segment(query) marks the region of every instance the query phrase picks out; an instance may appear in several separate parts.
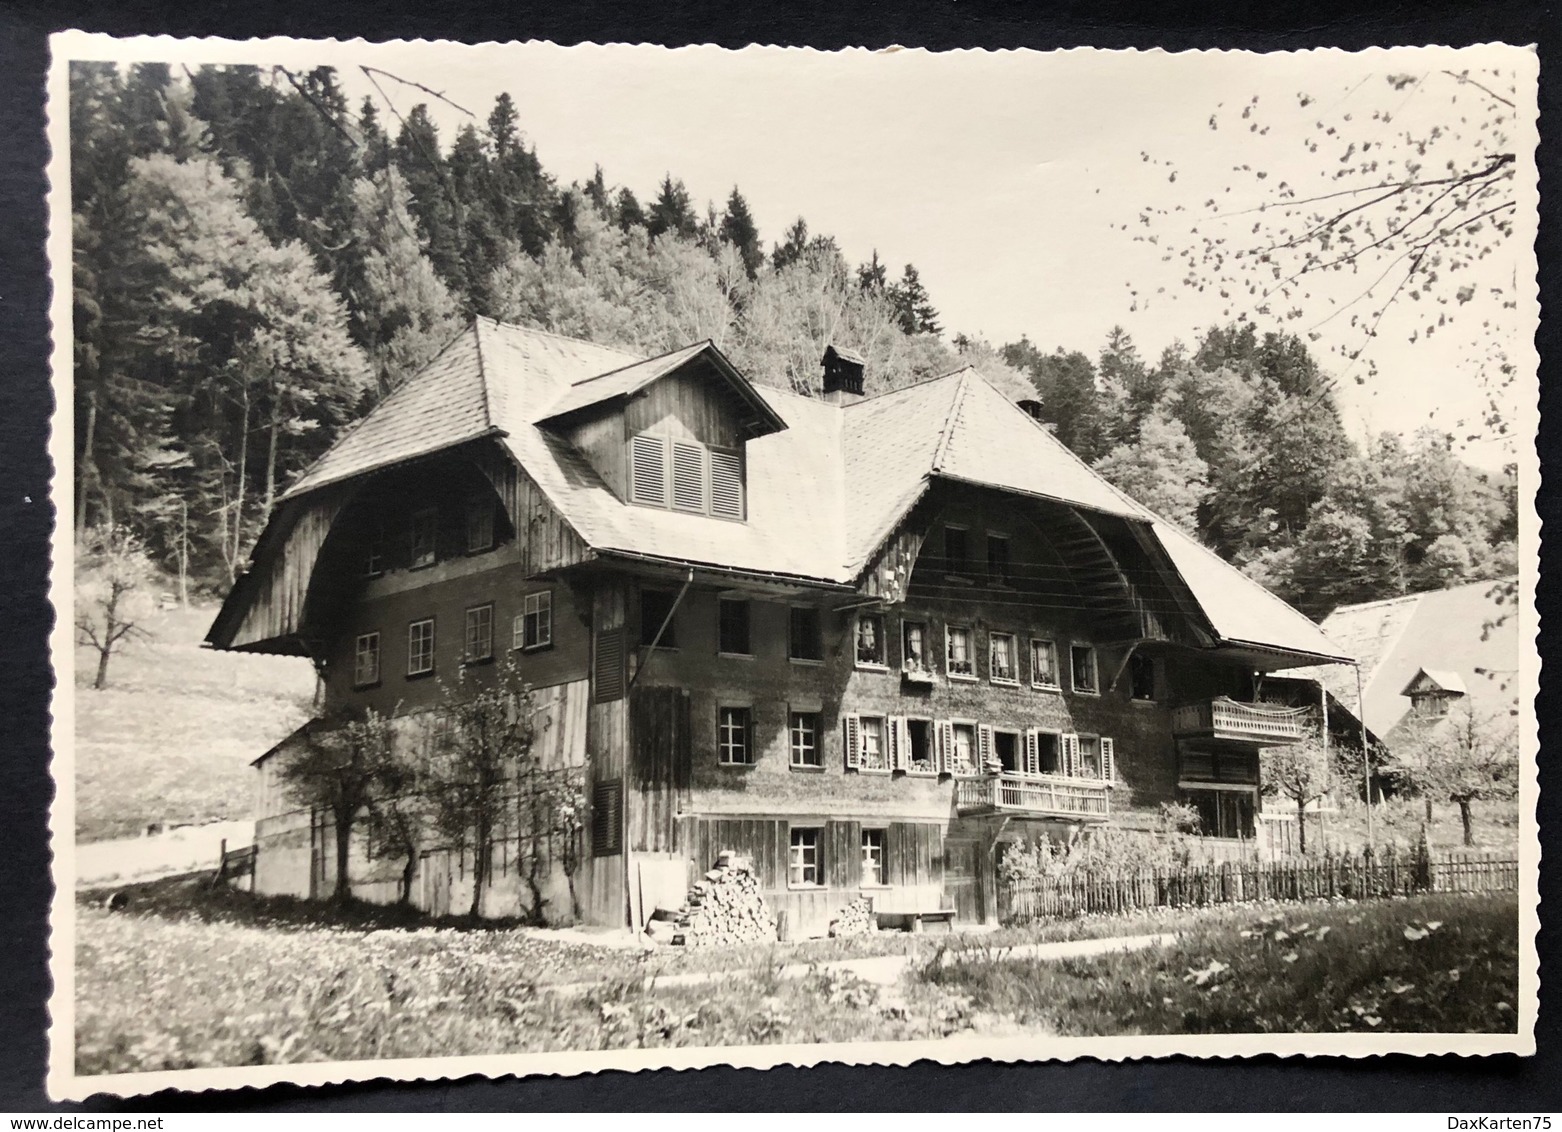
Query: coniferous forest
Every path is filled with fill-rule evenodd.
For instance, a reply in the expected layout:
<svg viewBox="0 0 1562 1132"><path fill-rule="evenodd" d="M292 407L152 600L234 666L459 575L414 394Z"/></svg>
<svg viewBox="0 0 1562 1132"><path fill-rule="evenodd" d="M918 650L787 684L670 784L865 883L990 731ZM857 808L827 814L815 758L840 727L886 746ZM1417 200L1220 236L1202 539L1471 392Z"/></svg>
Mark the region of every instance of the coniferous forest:
<svg viewBox="0 0 1562 1132"><path fill-rule="evenodd" d="M388 98L351 104L332 68L293 73L281 68L74 64L70 79L74 318L75 526L79 537L108 525L131 530L158 567L218 594L233 583L278 493L344 429L480 315L653 354L709 337L754 381L813 393L825 344L849 346L865 356L872 394L973 365L1014 399L1035 398L1059 439L1108 478L1315 617L1338 605L1514 573L1518 497L1514 470L1493 476L1461 461L1445 433L1381 434L1365 450L1347 434L1327 376L1300 338L1258 325L1189 328L1189 339L1147 360L1120 329L1100 343L993 345L945 327L915 267L878 254L856 266L802 218L775 218L781 238L767 243L738 186L721 202L696 202L673 170L643 198L603 173L567 186L547 171L510 96L500 94L487 117L443 138L425 104L402 114Z"/></svg>

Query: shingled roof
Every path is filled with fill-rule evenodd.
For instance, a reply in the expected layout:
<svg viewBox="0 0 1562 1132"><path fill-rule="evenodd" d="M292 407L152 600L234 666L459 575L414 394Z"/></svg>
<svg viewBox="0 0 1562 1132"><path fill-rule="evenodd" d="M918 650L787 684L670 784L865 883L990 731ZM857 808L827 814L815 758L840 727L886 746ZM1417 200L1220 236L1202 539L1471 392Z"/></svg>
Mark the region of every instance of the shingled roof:
<svg viewBox="0 0 1562 1132"><path fill-rule="evenodd" d="M1063 503L1144 523L1156 536L1220 636L1232 642L1326 658L1348 658L1312 622L1101 478L973 368L840 406L730 376L775 430L747 441L748 523L629 505L611 490L582 455L543 422L640 389L715 349L705 342L649 360L590 343L480 319L348 432L287 491L285 499L487 435L499 439L584 542L599 553L618 553L838 585L853 584L906 513L936 479L951 480Z"/></svg>

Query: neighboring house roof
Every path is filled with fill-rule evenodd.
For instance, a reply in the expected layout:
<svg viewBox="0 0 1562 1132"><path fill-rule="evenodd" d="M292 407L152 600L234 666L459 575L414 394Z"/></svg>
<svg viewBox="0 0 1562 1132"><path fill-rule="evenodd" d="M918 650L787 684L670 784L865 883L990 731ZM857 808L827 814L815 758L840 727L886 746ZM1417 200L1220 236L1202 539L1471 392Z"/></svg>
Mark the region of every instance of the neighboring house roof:
<svg viewBox="0 0 1562 1132"><path fill-rule="evenodd" d="M597 551L846 585L853 583L932 481L944 479L1047 499L1143 523L1156 537L1222 639L1283 652L1347 659L1310 620L1098 476L1052 434L971 367L885 395L849 400L844 406L745 381L708 341L649 360L560 336L479 319L423 370L409 379L330 449L285 494L285 499L487 435L500 440L583 541ZM543 422L643 388L705 354L777 430L747 441L748 523L629 505L611 490L581 453Z"/></svg>
<svg viewBox="0 0 1562 1132"><path fill-rule="evenodd" d="M1421 668L1400 693L1408 697L1413 691L1425 691L1430 690L1452 692L1461 695L1469 694L1463 679L1459 673L1446 670L1436 670Z"/></svg>
<svg viewBox="0 0 1562 1132"><path fill-rule="evenodd" d="M1356 654L1361 665L1362 697L1368 726L1393 747L1393 731L1412 706L1405 693L1423 670L1447 690L1464 691L1479 710L1517 699L1518 625L1511 601L1501 605L1495 595L1516 579L1472 583L1385 600L1339 607L1322 622L1322 629L1341 651ZM1344 704L1356 705L1355 675L1348 669L1325 666L1306 671L1322 681Z"/></svg>

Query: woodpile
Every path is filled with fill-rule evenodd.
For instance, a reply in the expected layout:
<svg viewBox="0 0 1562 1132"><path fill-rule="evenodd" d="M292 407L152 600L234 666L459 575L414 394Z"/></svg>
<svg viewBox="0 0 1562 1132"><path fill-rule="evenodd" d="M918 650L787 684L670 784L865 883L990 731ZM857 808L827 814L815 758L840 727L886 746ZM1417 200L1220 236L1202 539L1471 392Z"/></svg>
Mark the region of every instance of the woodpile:
<svg viewBox="0 0 1562 1132"><path fill-rule="evenodd" d="M831 938L852 937L874 932L878 930L871 899L860 897L848 904L835 919L830 922L829 933Z"/></svg>
<svg viewBox="0 0 1562 1132"><path fill-rule="evenodd" d="M658 908L646 926L647 933L655 942L686 946L708 946L773 941L777 939L777 923L774 915L765 904L749 859L725 850L718 857L716 865L691 887L685 903L677 909Z"/></svg>

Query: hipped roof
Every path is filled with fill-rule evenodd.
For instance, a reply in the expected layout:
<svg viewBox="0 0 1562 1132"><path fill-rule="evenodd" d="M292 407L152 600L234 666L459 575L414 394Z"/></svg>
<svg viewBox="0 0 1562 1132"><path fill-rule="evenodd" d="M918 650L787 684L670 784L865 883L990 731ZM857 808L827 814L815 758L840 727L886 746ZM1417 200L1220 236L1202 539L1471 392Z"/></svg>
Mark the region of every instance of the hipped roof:
<svg viewBox="0 0 1562 1132"><path fill-rule="evenodd" d="M1146 524L1159 541L1219 635L1230 642L1331 659L1349 659L1310 620L1098 476L1043 427L970 366L914 386L838 405L734 378L783 427L746 443L748 521L740 523L628 504L612 491L580 453L547 421L643 388L712 349L706 342L649 361L586 342L479 318L426 368L412 377L348 432L288 490L286 498L488 435L500 441L579 536L594 550L841 585L853 584L911 507L936 479L955 481L1058 502Z"/></svg>

